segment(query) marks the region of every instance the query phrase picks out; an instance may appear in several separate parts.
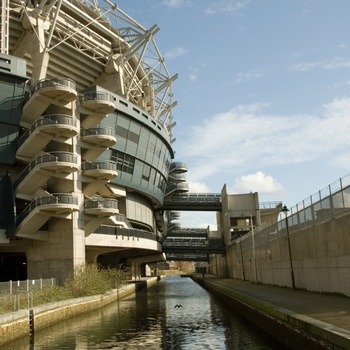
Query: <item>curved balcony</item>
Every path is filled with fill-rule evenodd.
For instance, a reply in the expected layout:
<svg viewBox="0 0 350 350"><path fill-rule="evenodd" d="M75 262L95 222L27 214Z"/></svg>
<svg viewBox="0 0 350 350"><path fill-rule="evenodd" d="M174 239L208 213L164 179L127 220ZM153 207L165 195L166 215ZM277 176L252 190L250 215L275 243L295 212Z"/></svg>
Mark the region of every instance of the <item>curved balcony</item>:
<svg viewBox="0 0 350 350"><path fill-rule="evenodd" d="M85 214L87 214L99 217L107 217L115 215L119 213L118 205L118 201L114 199L105 199L101 197L102 198L95 198L88 200L87 199L84 203L84 210Z"/></svg>
<svg viewBox="0 0 350 350"><path fill-rule="evenodd" d="M69 103L77 99L77 94L75 82L67 78L52 78L38 81L26 97L24 103L21 120L24 123L32 124L37 116L41 115L47 108L51 104L57 105L61 107L65 107Z"/></svg>
<svg viewBox="0 0 350 350"><path fill-rule="evenodd" d="M116 142L116 140L114 128L106 127L100 127L96 128L91 128L81 129L81 138L82 140L90 145L98 147L102 147L107 148L113 146Z"/></svg>
<svg viewBox="0 0 350 350"><path fill-rule="evenodd" d="M186 174L184 173L171 172L168 177L170 181L177 182L186 182Z"/></svg>
<svg viewBox="0 0 350 350"><path fill-rule="evenodd" d="M82 167L81 165L83 175L87 177L91 180L103 181L107 181L111 179L116 177L118 175L116 162L110 161L100 161L98 162L86 162L82 163Z"/></svg>
<svg viewBox="0 0 350 350"><path fill-rule="evenodd" d="M87 161L93 162L95 160L107 149L115 144L117 140L116 139L114 131L114 128L104 127L98 128L89 128L81 130L82 150L82 158Z"/></svg>
<svg viewBox="0 0 350 350"><path fill-rule="evenodd" d="M188 192L189 190L189 184L186 182L180 182L182 183L178 183L170 184L167 186L165 196L167 196L174 193L181 193Z"/></svg>
<svg viewBox="0 0 350 350"><path fill-rule="evenodd" d="M176 162L172 162L170 166L169 173L183 173L188 171L188 168L187 163L179 161L174 161Z"/></svg>
<svg viewBox="0 0 350 350"><path fill-rule="evenodd" d="M25 160L33 158L37 154L52 140L54 139L58 141L64 142L77 135L79 131L77 118L67 115L53 114L51 115L46 115L37 120L22 136L18 141L17 158Z"/></svg>
<svg viewBox="0 0 350 350"><path fill-rule="evenodd" d="M19 237L24 237L34 239L46 239L41 234L37 232L43 224L44 225L51 217L66 218L70 218L70 214L79 210L78 196L65 193L56 193L49 196L38 197L33 201L17 216L16 223L16 230L15 235Z"/></svg>
<svg viewBox="0 0 350 350"><path fill-rule="evenodd" d="M32 194L39 188L45 185L48 179L53 176L55 177L66 178L70 174L78 170L79 167L77 155L67 152L51 152L37 157L36 159L29 164L14 182L14 187L17 194L21 193L26 194Z"/></svg>
<svg viewBox="0 0 350 350"><path fill-rule="evenodd" d="M87 92L79 96L80 103L83 108L81 110L81 125L84 127L93 127L97 125L106 115L114 111L115 107L114 97L108 93L102 92L92 91L94 92Z"/></svg>

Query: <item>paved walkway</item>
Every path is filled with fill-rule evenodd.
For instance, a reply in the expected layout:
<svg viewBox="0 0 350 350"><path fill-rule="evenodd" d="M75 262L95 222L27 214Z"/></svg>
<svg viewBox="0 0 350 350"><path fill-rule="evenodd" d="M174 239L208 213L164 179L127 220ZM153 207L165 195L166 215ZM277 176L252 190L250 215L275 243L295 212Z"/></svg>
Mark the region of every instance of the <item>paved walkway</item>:
<svg viewBox="0 0 350 350"><path fill-rule="evenodd" d="M330 332L336 333L342 337L346 338L350 346L350 298L345 296L328 294L316 293L305 291L268 285L257 284L229 278L224 278L208 274L203 279L222 288L226 288L240 294L245 298L249 297L253 300L258 300L272 305L270 307L276 307L279 311L283 310L289 315L293 315L313 324ZM202 278L202 274L197 274L196 278Z"/></svg>

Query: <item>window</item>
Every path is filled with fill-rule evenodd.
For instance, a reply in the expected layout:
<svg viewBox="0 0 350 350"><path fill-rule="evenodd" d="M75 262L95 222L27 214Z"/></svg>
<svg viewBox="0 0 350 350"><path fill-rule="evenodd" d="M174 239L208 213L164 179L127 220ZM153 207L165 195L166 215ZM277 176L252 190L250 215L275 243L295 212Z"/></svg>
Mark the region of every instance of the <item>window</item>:
<svg viewBox="0 0 350 350"><path fill-rule="evenodd" d="M133 174L135 163L135 158L124 153L119 152L112 150L111 156L111 160L117 163L117 170L120 171L131 174Z"/></svg>

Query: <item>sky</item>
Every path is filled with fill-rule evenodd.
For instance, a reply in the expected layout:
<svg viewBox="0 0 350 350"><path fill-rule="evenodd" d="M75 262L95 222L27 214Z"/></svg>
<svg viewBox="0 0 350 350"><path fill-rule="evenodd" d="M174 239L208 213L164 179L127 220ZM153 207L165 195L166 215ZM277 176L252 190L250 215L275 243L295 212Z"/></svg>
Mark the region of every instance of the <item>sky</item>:
<svg viewBox="0 0 350 350"><path fill-rule="evenodd" d="M176 155L175 160L187 162L188 168L187 179L191 192L220 193L225 183L229 194L259 192L259 202L278 201L292 207L350 172L350 0L344 0L161 0L119 0L118 7L147 29L156 23L161 30L155 35L155 40L171 76L178 74L178 78L173 84L174 100L178 102L173 111L173 117L177 124L173 131L176 141L173 145ZM204 227L215 224L215 214L183 212L180 219L182 227Z"/></svg>

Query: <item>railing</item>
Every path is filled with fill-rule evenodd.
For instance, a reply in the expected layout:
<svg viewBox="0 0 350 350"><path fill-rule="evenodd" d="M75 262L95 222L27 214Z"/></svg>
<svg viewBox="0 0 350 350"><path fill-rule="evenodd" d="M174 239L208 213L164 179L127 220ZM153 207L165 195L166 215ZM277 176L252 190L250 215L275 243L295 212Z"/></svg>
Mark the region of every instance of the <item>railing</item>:
<svg viewBox="0 0 350 350"><path fill-rule="evenodd" d="M44 287L48 286L52 286L57 284L57 282L55 278L52 278L48 279L34 279L30 280L30 279L18 281L13 281L11 280L7 282L0 282L0 292L3 293L15 294L21 292L27 292L32 291L36 289L40 289L41 291Z"/></svg>
<svg viewBox="0 0 350 350"><path fill-rule="evenodd" d="M175 227L171 230L169 230L168 235L170 237L194 237L199 236L204 237L208 236L208 229L200 228L187 228Z"/></svg>
<svg viewBox="0 0 350 350"><path fill-rule="evenodd" d="M170 196L165 198L165 202L174 203L200 203L198 202L207 203L221 203L221 194L199 193L190 193L186 194L181 194Z"/></svg>
<svg viewBox="0 0 350 350"><path fill-rule="evenodd" d="M44 88L49 87L56 87L58 86L67 87L71 89L76 90L76 84L73 80L66 78L62 78L56 77L58 78L45 79L38 81L27 95L26 95L24 103L25 103L38 91Z"/></svg>
<svg viewBox="0 0 350 350"><path fill-rule="evenodd" d="M100 100L114 103L114 96L105 92L99 92L93 91L95 92L88 92L84 93L79 96L79 99L81 103L88 101L93 101Z"/></svg>
<svg viewBox="0 0 350 350"><path fill-rule="evenodd" d="M187 163L179 161L174 161L176 162L172 162L170 166L170 173L173 172L179 171L184 172L186 172L188 168Z"/></svg>
<svg viewBox="0 0 350 350"><path fill-rule="evenodd" d="M106 199L100 198L102 199L96 199L88 200L84 202L84 209L118 209L118 200L114 199Z"/></svg>
<svg viewBox="0 0 350 350"><path fill-rule="evenodd" d="M171 253L180 252L178 253L187 252L193 252L204 251L208 253L219 253L224 254L226 250L225 247L224 242L222 238L203 238L197 237L199 238L167 238L163 243L163 251L167 253Z"/></svg>
<svg viewBox="0 0 350 350"><path fill-rule="evenodd" d="M104 170L117 171L117 166L116 162L110 161L101 161L99 162L86 162L82 163L82 169L83 171L96 170Z"/></svg>
<svg viewBox="0 0 350 350"><path fill-rule="evenodd" d="M31 171L38 165L48 163L56 162L60 162L78 164L78 158L76 154L68 152L51 152L46 154L42 155L39 156L26 167L19 176L14 182L14 188L16 188Z"/></svg>
<svg viewBox="0 0 350 350"><path fill-rule="evenodd" d="M115 129L110 127L100 127L98 128L91 128L81 129L81 137L83 137L99 135L115 136Z"/></svg>
<svg viewBox="0 0 350 350"><path fill-rule="evenodd" d="M76 128L77 126L77 119L71 116L67 115L60 115L54 114L52 115L46 115L37 120L21 137L18 142L18 148L22 145L29 136L36 130L42 126L51 125L66 125L71 126Z"/></svg>
<svg viewBox="0 0 350 350"><path fill-rule="evenodd" d="M132 228L132 229L127 228L117 227L117 236L125 237L129 238L133 238L139 239L139 238L152 240L157 241L161 241L161 238L154 233L148 231L136 229Z"/></svg>
<svg viewBox="0 0 350 350"><path fill-rule="evenodd" d="M326 187L295 205L286 213L280 213L277 223L266 223L254 228L254 234L255 250L258 257L269 256L269 242L279 237L286 236L287 232L286 220L288 220L288 228L290 234L310 226L336 218L350 213L350 174L349 174ZM244 243L244 250L252 250L252 231L242 236L232 240L235 243L240 242Z"/></svg>
<svg viewBox="0 0 350 350"><path fill-rule="evenodd" d="M16 221L16 225L18 226L35 208L43 205L60 204L74 205L77 206L78 204L78 196L70 194L62 193L56 193L49 196L39 197L33 201L17 216Z"/></svg>
<svg viewBox="0 0 350 350"><path fill-rule="evenodd" d="M272 201L270 202L259 202L259 209L273 209L282 208L282 202L278 201Z"/></svg>

